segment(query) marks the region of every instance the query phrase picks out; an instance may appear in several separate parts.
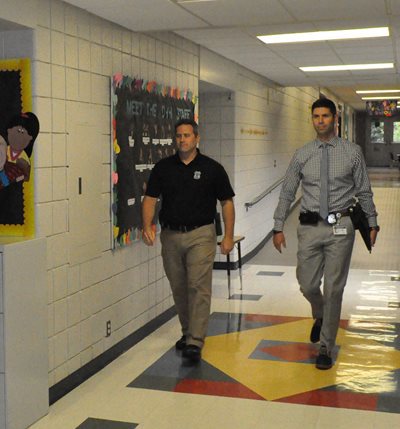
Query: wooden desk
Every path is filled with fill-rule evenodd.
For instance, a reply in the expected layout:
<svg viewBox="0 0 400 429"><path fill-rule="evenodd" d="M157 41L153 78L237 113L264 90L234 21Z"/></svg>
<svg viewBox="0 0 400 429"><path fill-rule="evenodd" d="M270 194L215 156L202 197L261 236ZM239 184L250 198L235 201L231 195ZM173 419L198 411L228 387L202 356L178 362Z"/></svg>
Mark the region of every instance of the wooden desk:
<svg viewBox="0 0 400 429"><path fill-rule="evenodd" d="M234 246L236 246L238 250L238 266L240 277L240 289L242 289L242 283L241 270L242 266L241 253L241 243L245 238L245 236L234 236ZM230 257L230 254L226 254L227 264L228 287L229 299L231 296L230 292L231 280ZM220 245L222 241L223 236L219 236L217 239L217 244Z"/></svg>

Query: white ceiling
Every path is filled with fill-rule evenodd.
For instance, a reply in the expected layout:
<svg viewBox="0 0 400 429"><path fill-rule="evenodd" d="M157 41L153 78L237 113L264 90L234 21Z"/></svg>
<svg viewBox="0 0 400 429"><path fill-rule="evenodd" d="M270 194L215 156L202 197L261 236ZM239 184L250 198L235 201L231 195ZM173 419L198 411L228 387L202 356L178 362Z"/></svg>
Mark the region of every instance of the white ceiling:
<svg viewBox="0 0 400 429"><path fill-rule="evenodd" d="M366 103L355 93L355 89L371 89L400 88L400 0L215 0L209 1L155 0L66 0L70 3L134 31L172 31L246 67L284 86L325 86L356 109L364 109ZM390 37L359 40L319 42L293 44L265 45L255 35L265 34L373 27L390 26ZM369 63L379 63L394 62L396 67L391 70L312 73L300 71L298 66Z"/></svg>

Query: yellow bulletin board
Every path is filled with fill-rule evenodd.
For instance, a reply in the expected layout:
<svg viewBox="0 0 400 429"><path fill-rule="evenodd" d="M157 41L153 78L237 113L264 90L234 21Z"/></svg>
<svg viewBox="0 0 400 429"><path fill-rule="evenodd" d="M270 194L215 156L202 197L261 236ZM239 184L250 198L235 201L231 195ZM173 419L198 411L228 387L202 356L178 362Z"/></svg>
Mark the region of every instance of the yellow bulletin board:
<svg viewBox="0 0 400 429"><path fill-rule="evenodd" d="M8 60L0 60L0 134L7 142L7 125L12 117L23 112L27 112L32 110L31 77L30 59L10 59ZM30 162L31 168L29 181L16 184L0 188L0 235L24 237L33 236L35 231L34 222L34 172L33 153L30 157ZM21 201L13 207L15 194L14 189L18 189L18 194L20 197Z"/></svg>

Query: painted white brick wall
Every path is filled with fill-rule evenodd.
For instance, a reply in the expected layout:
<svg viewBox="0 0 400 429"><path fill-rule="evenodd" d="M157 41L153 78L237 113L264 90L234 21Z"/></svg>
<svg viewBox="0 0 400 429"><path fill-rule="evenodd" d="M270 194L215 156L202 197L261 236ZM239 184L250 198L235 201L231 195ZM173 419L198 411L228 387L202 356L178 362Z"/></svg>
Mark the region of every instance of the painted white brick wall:
<svg viewBox="0 0 400 429"><path fill-rule="evenodd" d="M283 176L294 150L302 145L313 137L313 132L309 118L310 114L307 96L301 90L285 89L261 88L248 78L242 80L243 91L237 91L239 99L242 92L246 92L247 96L241 102L242 111L237 111L237 122L245 129L259 129L265 131L267 135L255 135L251 136L241 133L236 127L236 141L241 149L236 164L235 185L237 193L237 230L247 237L243 244L243 255L254 249L273 227L273 213L276 206L279 193L279 189L268 196L246 212L244 204L250 201ZM245 154L250 142L252 148L251 157ZM317 92L311 89L305 90L313 92L317 98Z"/></svg>

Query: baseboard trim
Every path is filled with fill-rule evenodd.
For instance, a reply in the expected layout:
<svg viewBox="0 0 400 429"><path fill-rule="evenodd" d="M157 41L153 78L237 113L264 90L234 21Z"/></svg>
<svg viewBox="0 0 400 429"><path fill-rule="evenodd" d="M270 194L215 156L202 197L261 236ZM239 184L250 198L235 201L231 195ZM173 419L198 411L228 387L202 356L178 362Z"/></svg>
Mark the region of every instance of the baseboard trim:
<svg viewBox="0 0 400 429"><path fill-rule="evenodd" d="M54 385L49 390L49 404L51 405L101 370L121 355L160 327L171 319L177 314L174 306L173 306L137 330L85 365Z"/></svg>

